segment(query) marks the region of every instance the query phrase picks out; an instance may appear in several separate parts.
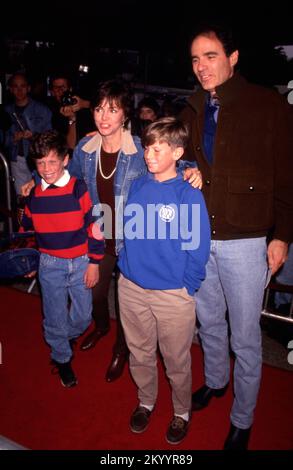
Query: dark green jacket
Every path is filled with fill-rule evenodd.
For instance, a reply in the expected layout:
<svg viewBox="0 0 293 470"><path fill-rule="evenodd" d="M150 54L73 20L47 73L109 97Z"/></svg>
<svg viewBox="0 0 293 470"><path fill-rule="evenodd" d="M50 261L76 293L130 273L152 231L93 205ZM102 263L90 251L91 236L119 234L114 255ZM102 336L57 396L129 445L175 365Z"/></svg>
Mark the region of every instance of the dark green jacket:
<svg viewBox="0 0 293 470"><path fill-rule="evenodd" d="M275 91L249 83L237 73L233 77L216 89L220 102L213 156L213 165L210 166L204 154L203 143L204 106L207 94L202 88L190 98L180 117L189 124L191 136L188 149L183 157L187 160L196 160L203 176L203 191L210 216L212 239L230 239L256 237L270 234L275 238L288 242L293 240L293 127L292 110L284 98Z"/></svg>

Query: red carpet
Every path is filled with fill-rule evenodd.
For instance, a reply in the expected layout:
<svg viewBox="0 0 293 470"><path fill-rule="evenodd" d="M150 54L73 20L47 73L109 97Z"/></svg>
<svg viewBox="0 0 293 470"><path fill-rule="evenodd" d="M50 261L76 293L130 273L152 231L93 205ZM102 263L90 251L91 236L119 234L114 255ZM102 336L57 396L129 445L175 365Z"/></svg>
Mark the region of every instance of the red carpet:
<svg viewBox="0 0 293 470"><path fill-rule="evenodd" d="M166 443L164 435L172 413L169 388L161 366L159 385L159 399L148 430L139 436L130 432L128 423L130 414L136 405L136 389L126 368L121 379L111 384L105 383L104 376L109 361L114 338L115 323L113 320L111 333L100 341L94 350L83 352L76 349L74 365L79 381L78 387L67 389L61 386L58 376L52 375L49 363L49 349L43 340L41 321L41 303L39 297L23 293L10 288L0 287L1 302L0 335L2 362L0 366L0 434L28 448L38 450L43 449L105 449L132 449L169 449L174 450L185 449L196 450L221 449L229 426L229 412L232 401L232 388L222 399L214 400L209 408L193 415L193 419L188 436L179 446L172 446ZM250 445L250 449L277 450L293 449L293 402L292 398L293 382L293 373L264 366L262 383ZM200 348L195 344L192 349L194 377L194 389L203 383L202 354Z"/></svg>

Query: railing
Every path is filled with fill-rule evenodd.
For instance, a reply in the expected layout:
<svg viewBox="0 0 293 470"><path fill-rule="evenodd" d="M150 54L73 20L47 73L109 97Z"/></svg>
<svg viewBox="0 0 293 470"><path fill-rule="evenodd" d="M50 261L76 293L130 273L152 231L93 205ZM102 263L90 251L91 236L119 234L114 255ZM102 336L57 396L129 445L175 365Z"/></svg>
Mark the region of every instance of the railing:
<svg viewBox="0 0 293 470"><path fill-rule="evenodd" d="M12 234L13 230L12 213L11 196L10 177L10 172L8 164L2 152L0 152L0 158L3 164L5 172L6 193L6 198L8 213L8 228L9 234Z"/></svg>
<svg viewBox="0 0 293 470"><path fill-rule="evenodd" d="M291 302L288 315L282 314L269 306L269 299L271 290L278 292L284 292L293 294L293 287L292 285L286 285L271 281L265 291L263 307L262 314L267 317L293 323L293 295L292 296Z"/></svg>

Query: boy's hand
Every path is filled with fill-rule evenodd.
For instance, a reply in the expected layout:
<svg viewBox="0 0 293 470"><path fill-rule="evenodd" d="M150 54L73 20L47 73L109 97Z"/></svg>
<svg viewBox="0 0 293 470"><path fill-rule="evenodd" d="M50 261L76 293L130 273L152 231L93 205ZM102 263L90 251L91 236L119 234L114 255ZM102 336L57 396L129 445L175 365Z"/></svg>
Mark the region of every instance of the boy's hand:
<svg viewBox="0 0 293 470"><path fill-rule="evenodd" d="M183 177L185 181L187 180L192 186L194 188L202 189L202 176L200 170L199 170L196 168L186 168L183 173Z"/></svg>
<svg viewBox="0 0 293 470"><path fill-rule="evenodd" d="M21 194L22 196L27 197L30 193L31 189L35 186L35 183L33 179L30 180L30 181L22 186L21 187Z"/></svg>
<svg viewBox="0 0 293 470"><path fill-rule="evenodd" d="M38 271L33 271L29 273L28 273L25 275L23 276L26 278L31 278L36 276L37 272Z"/></svg>
<svg viewBox="0 0 293 470"><path fill-rule="evenodd" d="M99 265L97 264L89 263L86 271L84 277L84 281L87 288L91 288L95 286L98 282L99 280Z"/></svg>

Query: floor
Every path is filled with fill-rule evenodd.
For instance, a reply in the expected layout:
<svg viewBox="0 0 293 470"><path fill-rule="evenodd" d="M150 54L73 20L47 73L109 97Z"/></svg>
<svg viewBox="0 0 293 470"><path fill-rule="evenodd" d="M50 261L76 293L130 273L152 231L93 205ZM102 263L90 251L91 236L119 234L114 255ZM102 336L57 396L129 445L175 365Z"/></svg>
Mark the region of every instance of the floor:
<svg viewBox="0 0 293 470"><path fill-rule="evenodd" d="M261 320L262 334L263 356L264 363L293 372L293 364L288 362L288 356L290 351L288 348L289 341L293 340L293 323L290 323L279 320L271 319L263 316ZM14 283L11 285L15 288L24 291L28 291L31 287L31 295L39 295L39 289L36 282L32 287L32 281L28 279L24 279L19 282ZM115 313L113 289L114 289L114 282L112 283L109 295L109 301L111 317L115 319ZM196 331L195 333L194 340L195 343L200 342Z"/></svg>

